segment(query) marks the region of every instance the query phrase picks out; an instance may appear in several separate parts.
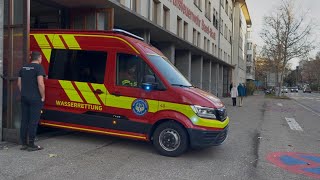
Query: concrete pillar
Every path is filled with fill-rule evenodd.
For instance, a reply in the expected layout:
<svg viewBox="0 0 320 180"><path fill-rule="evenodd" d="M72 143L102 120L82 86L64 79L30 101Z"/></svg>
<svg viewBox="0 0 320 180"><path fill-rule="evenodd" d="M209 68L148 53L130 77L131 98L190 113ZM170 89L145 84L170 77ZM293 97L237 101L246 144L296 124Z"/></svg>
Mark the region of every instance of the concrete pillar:
<svg viewBox="0 0 320 180"><path fill-rule="evenodd" d="M195 86L201 89L202 89L202 85L203 65L203 57L201 56L192 56L191 66L191 83Z"/></svg>
<svg viewBox="0 0 320 180"><path fill-rule="evenodd" d="M212 82L211 77L211 61L209 60L203 60L203 69L202 80L203 78L202 85L202 89L208 92L212 91L211 90L211 80Z"/></svg>
<svg viewBox="0 0 320 180"><path fill-rule="evenodd" d="M224 66L223 73L223 94L222 94L223 96L227 95L228 91L229 93L228 86L229 82L227 81L229 81L228 72L229 69L228 68Z"/></svg>
<svg viewBox="0 0 320 180"><path fill-rule="evenodd" d="M175 65L180 72L190 81L191 81L191 60L192 58L191 51L183 50L177 50L175 53Z"/></svg>
<svg viewBox="0 0 320 180"><path fill-rule="evenodd" d="M230 66L228 69L228 91L230 94L230 88L229 88L231 83L233 83L232 74L233 70Z"/></svg>
<svg viewBox="0 0 320 180"><path fill-rule="evenodd" d="M215 95L217 95L218 91L218 82L219 72L218 74L219 70L219 64L215 63L212 63L211 66L211 93Z"/></svg>
<svg viewBox="0 0 320 180"><path fill-rule="evenodd" d="M175 45L172 43L159 43L161 44L157 45L157 48L171 61L174 65L175 63Z"/></svg>
<svg viewBox="0 0 320 180"><path fill-rule="evenodd" d="M223 77L224 79L223 74L223 69L224 69L223 65L219 65L219 79L218 83L219 81L218 90L218 96L221 97L223 96Z"/></svg>
<svg viewBox="0 0 320 180"><path fill-rule="evenodd" d="M3 36L4 18L4 1L0 1L0 74L3 74L3 39L4 41ZM3 110L2 108L3 100L3 80L4 79L0 78L0 141L2 141L2 130L3 118L2 114Z"/></svg>

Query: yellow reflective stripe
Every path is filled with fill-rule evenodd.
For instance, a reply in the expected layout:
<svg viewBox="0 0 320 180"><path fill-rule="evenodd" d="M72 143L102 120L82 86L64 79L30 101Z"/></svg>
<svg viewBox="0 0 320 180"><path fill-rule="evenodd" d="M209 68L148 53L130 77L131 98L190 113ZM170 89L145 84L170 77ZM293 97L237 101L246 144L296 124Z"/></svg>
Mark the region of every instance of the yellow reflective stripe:
<svg viewBox="0 0 320 180"><path fill-rule="evenodd" d="M137 98L128 97L120 96L108 95L108 97L106 101L106 106L107 106L115 108L128 109L132 109L132 104ZM148 112L154 113L158 111L158 108L159 104L157 100L146 100L148 104Z"/></svg>
<svg viewBox="0 0 320 180"><path fill-rule="evenodd" d="M87 103L92 104L100 105L100 103L93 92L90 88L88 84L89 83L83 82L75 82L75 83L77 87L80 91L82 95Z"/></svg>
<svg viewBox="0 0 320 180"><path fill-rule="evenodd" d="M159 102L155 100L145 100L148 102L148 106L149 106L148 112L154 113L158 111Z"/></svg>
<svg viewBox="0 0 320 180"><path fill-rule="evenodd" d="M44 55L48 62L50 62L52 49L41 49Z"/></svg>
<svg viewBox="0 0 320 180"><path fill-rule="evenodd" d="M54 34L47 34L48 38L53 46L53 48L60 49L66 49L66 48L59 36L60 35Z"/></svg>
<svg viewBox="0 0 320 180"><path fill-rule="evenodd" d="M115 108L128 109L132 109L131 105L132 105L133 102L136 98L120 96L109 95L107 100L106 101L106 106L114 107Z"/></svg>
<svg viewBox="0 0 320 180"><path fill-rule="evenodd" d="M227 126L229 122L229 118L227 118L224 122L218 121L220 120L207 119L198 117L193 111L190 105L176 104L178 103L162 102L160 100L159 105L160 103L159 110L159 111L164 110L170 110L182 113L183 114L191 120L194 125L202 126L206 127L219 128L223 128Z"/></svg>
<svg viewBox="0 0 320 180"><path fill-rule="evenodd" d="M44 34L33 34L33 35L37 42L40 48L51 48L49 43L46 38Z"/></svg>
<svg viewBox="0 0 320 180"><path fill-rule="evenodd" d="M74 35L68 34L63 34L62 37L66 43L69 48L72 49L76 49L80 50L81 48L79 44L76 40Z"/></svg>
<svg viewBox="0 0 320 180"><path fill-rule="evenodd" d="M99 37L106 38L117 39L125 43L126 44L134 51L138 54L140 54L138 50L130 43L126 40L122 38L116 36L102 35L92 35L74 34L46 34L50 40L54 48L65 49L66 49L59 36L62 35L62 36L69 48L76 49L81 49L79 43L76 41L75 36L92 37ZM48 48L51 48L49 44ZM40 34L43 36L44 36L44 34Z"/></svg>
<svg viewBox="0 0 320 180"><path fill-rule="evenodd" d="M140 54L138 50L127 41L124 39L116 36L102 35L87 35L79 34L75 34L75 36L79 36L90 37L99 37L106 38L117 39L123 42L129 46L131 48L138 54Z"/></svg>
<svg viewBox="0 0 320 180"><path fill-rule="evenodd" d="M59 81L59 82L61 86L64 90L66 94L71 101L78 102L83 102L82 98L80 96L77 92L76 90L70 81L60 80Z"/></svg>
<svg viewBox="0 0 320 180"><path fill-rule="evenodd" d="M96 130L84 128L69 126L64 125L52 124L53 123L40 122L41 125L45 125L48 126L64 128L76 130L85 131L89 132L100 133L110 135L115 135L119 136L135 138L140 139L144 139L144 140L148 139L144 136L130 135L129 134L117 133L108 131Z"/></svg>
<svg viewBox="0 0 320 180"><path fill-rule="evenodd" d="M197 117L197 120L196 120L192 118L191 119L193 123L194 124L200 126L208 127L219 128L225 128L229 123L229 118L228 116L226 120L222 122L218 120L206 119Z"/></svg>
<svg viewBox="0 0 320 180"><path fill-rule="evenodd" d="M103 93L98 95L100 99L103 103L105 105L106 105L107 95L108 94L109 94L104 84L93 84L92 82L91 86L92 86L94 90L100 89Z"/></svg>
<svg viewBox="0 0 320 180"><path fill-rule="evenodd" d="M52 51L49 43L46 38L44 34L33 34L34 37L42 51L44 55L48 62L50 62L51 55L51 51Z"/></svg>

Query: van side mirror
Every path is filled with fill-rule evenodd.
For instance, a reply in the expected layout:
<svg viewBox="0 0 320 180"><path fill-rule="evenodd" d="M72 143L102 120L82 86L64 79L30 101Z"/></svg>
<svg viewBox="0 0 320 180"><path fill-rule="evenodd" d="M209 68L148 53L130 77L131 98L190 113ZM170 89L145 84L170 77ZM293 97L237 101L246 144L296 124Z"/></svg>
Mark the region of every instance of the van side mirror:
<svg viewBox="0 0 320 180"><path fill-rule="evenodd" d="M152 75L145 75L143 79L142 88L143 89L147 91L150 91L156 88L156 81L154 76Z"/></svg>
<svg viewBox="0 0 320 180"><path fill-rule="evenodd" d="M141 85L142 89L144 89L146 91L150 91L154 89L154 85L149 83L142 83L142 87Z"/></svg>
<svg viewBox="0 0 320 180"><path fill-rule="evenodd" d="M143 81L143 83L155 84L156 83L155 76L151 75L145 75Z"/></svg>

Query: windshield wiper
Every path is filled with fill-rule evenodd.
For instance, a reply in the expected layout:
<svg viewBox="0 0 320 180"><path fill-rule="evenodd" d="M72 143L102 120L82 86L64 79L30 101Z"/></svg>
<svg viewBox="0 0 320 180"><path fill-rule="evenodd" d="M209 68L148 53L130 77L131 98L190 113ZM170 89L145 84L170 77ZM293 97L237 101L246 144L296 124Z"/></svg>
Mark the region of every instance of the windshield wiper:
<svg viewBox="0 0 320 180"><path fill-rule="evenodd" d="M194 86L188 86L180 84L170 84L173 86L184 87L189 87L187 88L192 87Z"/></svg>

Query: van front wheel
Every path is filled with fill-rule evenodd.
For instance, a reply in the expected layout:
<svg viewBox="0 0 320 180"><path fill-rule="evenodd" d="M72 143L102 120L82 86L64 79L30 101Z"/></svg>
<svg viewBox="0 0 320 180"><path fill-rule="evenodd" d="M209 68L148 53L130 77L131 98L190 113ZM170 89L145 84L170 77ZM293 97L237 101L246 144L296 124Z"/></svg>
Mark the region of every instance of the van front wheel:
<svg viewBox="0 0 320 180"><path fill-rule="evenodd" d="M158 152L163 155L168 156L175 157L180 155L184 153L188 148L188 136L186 131L184 127L183 128L180 124L173 122L165 122L167 123L160 124L156 129L153 135L153 143Z"/></svg>

